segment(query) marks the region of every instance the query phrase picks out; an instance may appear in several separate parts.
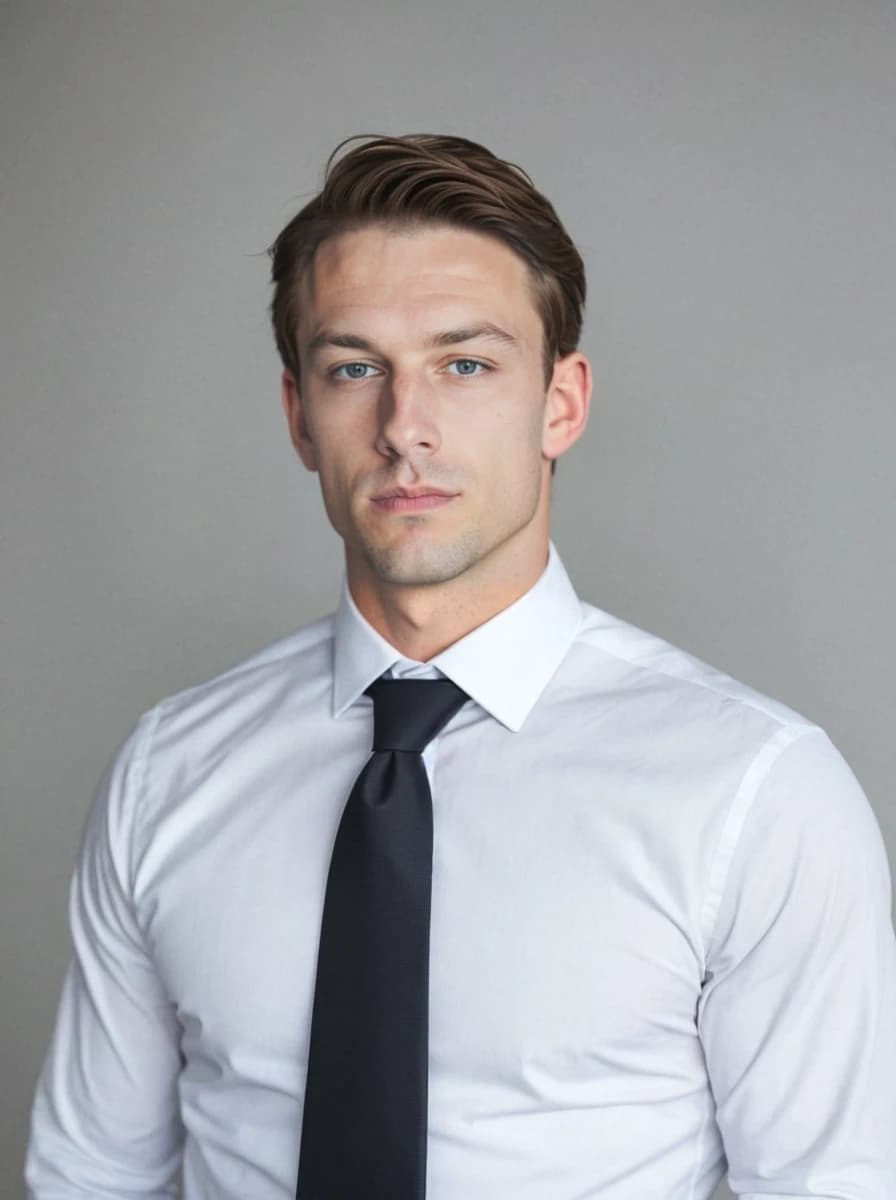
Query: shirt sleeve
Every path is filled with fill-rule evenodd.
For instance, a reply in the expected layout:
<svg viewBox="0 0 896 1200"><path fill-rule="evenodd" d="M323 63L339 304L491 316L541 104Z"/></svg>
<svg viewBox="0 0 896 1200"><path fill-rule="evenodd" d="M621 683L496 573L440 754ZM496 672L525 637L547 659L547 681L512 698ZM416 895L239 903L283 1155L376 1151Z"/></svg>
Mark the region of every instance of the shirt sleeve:
<svg viewBox="0 0 896 1200"><path fill-rule="evenodd" d="M890 911L890 876L882 837L869 803L849 766L822 731L813 728L783 749L767 772L748 811L731 860L707 956L707 973L698 1008L698 1024L729 1168L729 1187L744 1200L823 1197L829 1200L879 1200L896 1196L896 948Z"/></svg>
<svg viewBox="0 0 896 1200"><path fill-rule="evenodd" d="M31 1200L94 1200L174 1197L182 1138L175 1092L180 1065L178 1021L156 972L136 918L132 898L136 824L153 722L153 712L139 722L103 779L86 824L69 900L74 954L66 976L54 1034L35 1097L25 1176Z"/></svg>

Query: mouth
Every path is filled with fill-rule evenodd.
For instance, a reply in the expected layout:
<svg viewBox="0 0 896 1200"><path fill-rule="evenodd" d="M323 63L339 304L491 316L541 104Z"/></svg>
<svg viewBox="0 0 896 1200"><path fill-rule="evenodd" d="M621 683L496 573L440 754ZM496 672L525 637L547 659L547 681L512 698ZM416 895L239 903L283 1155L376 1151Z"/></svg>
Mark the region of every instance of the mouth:
<svg viewBox="0 0 896 1200"><path fill-rule="evenodd" d="M453 501L460 494L446 492L439 489L423 485L415 488L392 488L373 496L370 501L378 511L389 513L410 514L441 508Z"/></svg>

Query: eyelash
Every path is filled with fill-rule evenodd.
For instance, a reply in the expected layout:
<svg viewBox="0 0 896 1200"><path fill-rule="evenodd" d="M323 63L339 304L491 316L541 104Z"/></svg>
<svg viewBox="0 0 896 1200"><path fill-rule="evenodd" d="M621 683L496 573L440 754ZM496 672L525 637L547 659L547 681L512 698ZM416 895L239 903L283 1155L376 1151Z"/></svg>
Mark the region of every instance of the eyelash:
<svg viewBox="0 0 896 1200"><path fill-rule="evenodd" d="M350 367L361 366L366 368L377 369L371 364L358 361L340 364L328 373L334 378L347 382L364 382L373 376L367 375L353 378L338 373ZM481 369L471 374L462 375L452 372L457 378L476 378L488 373L494 369L490 364L474 358L464 357L450 361L447 365L449 367L459 363L472 363Z"/></svg>

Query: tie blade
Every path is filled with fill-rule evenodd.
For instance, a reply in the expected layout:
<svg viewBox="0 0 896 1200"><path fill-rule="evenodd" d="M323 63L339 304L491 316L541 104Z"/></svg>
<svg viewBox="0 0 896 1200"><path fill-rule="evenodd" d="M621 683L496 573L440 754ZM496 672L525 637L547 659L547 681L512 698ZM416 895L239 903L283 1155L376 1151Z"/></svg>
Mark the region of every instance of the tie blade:
<svg viewBox="0 0 896 1200"><path fill-rule="evenodd" d="M342 814L329 866L319 946L302 1126L297 1200L425 1200L428 1067L429 947L433 837L432 799L421 752L464 704L468 696L447 679L433 680L378 680L368 690L374 701L374 752L357 779Z"/></svg>
<svg viewBox="0 0 896 1200"><path fill-rule="evenodd" d="M298 1200L423 1200L425 1189L428 1035L429 944L432 856L432 808L425 768L419 755L375 753L357 780L340 821L328 876L319 952L300 1154Z"/></svg>

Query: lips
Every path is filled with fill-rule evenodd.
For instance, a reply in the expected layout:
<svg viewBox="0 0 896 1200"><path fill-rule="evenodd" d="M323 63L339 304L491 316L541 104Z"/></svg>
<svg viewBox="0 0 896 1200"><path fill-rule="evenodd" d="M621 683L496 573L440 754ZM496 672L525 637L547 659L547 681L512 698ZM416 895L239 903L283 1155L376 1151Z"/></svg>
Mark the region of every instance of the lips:
<svg viewBox="0 0 896 1200"><path fill-rule="evenodd" d="M417 499L426 496L436 496L447 497L455 494L443 491L426 485L412 488L397 487L380 493L372 498L376 501L380 501L398 498Z"/></svg>
<svg viewBox="0 0 896 1200"><path fill-rule="evenodd" d="M457 493L451 493L424 485L412 488L393 488L380 493L372 497L372 502L380 511L400 513L410 513L426 511L444 506L456 498Z"/></svg>

